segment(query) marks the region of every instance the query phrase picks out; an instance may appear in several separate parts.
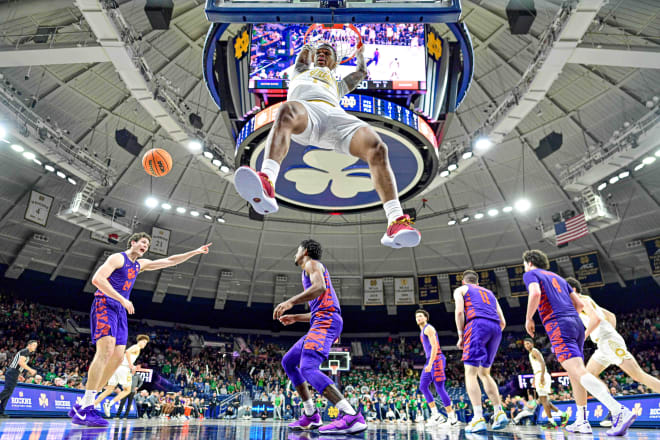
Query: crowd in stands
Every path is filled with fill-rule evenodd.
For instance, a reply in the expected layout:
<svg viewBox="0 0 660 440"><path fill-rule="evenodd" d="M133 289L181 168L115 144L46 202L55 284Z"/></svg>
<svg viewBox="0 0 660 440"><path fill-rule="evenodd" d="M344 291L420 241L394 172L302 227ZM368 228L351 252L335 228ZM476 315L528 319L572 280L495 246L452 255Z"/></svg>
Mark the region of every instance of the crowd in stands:
<svg viewBox="0 0 660 440"><path fill-rule="evenodd" d="M180 327L159 327L133 323L129 325L132 335L146 333L152 339L135 364L156 369L160 378L160 390L140 390L134 398L140 417L216 417L220 415L231 418L250 416L250 409L242 407L238 399L224 400L245 391L249 392L254 402L271 402L274 407L273 417L288 420L299 417L303 402L289 383L280 364L283 355L296 340L284 338L258 338L234 335L204 335L227 344L225 348L204 346L191 335L201 333ZM14 353L25 346L26 340L35 339L41 344L29 364L39 372L34 376L21 375L20 382L79 389L84 389L85 375L94 352L87 334L77 335L70 330L72 321L85 328L87 316L66 310L53 309L0 292L0 380L4 380L4 371ZM367 418L402 422L428 419L429 410L418 388L420 371L424 361L424 354L419 337L401 338L359 339L365 356L353 355L351 371L340 374L340 386L352 405L359 408ZM499 353L492 370L512 417L532 411L536 404L533 397L517 389L516 375L531 371L527 354L523 347L524 333L505 332ZM659 376L660 310L656 308L618 316L617 328L642 367L654 376ZM463 388L463 372L459 350L446 350L446 385L463 421L469 416L470 409ZM648 392L613 366L601 376L616 395ZM549 349L547 336L536 338L536 345L545 356L549 371L562 371ZM554 386L553 400L571 399L570 388ZM314 398L319 409L324 411L329 403L315 392ZM441 346L452 346L456 341L455 336L441 336ZM594 347L590 342L585 344L588 359ZM489 402L485 402L486 414Z"/></svg>

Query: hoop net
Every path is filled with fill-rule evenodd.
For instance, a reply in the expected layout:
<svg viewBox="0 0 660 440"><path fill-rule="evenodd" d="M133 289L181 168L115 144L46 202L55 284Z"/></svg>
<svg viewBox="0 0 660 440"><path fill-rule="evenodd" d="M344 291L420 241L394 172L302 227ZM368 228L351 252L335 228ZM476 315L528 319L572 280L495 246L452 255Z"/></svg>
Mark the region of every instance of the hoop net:
<svg viewBox="0 0 660 440"><path fill-rule="evenodd" d="M317 23L310 26L307 30L304 37L304 43L309 44L317 48L324 43L329 44L335 49L338 64L343 64L349 61L355 57L358 49L362 46L362 39L359 31L354 25L348 24L342 24L326 25Z"/></svg>
<svg viewBox="0 0 660 440"><path fill-rule="evenodd" d="M331 360L329 363L329 368L333 376L337 376L339 368L339 362L337 361Z"/></svg>

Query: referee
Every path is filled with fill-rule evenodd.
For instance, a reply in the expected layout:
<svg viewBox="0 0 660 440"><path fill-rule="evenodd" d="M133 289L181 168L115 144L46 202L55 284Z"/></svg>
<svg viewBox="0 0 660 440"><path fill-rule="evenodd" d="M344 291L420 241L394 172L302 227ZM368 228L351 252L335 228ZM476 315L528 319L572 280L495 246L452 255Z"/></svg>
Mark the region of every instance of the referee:
<svg viewBox="0 0 660 440"><path fill-rule="evenodd" d="M11 363L5 371L5 381L4 388L0 394L0 418L5 418L10 417L3 413L17 384L19 374L23 372L23 370L27 370L30 375L34 376L38 372L27 365L29 361L31 354L35 352L39 341L31 340L27 342L27 347L18 351L13 358Z"/></svg>

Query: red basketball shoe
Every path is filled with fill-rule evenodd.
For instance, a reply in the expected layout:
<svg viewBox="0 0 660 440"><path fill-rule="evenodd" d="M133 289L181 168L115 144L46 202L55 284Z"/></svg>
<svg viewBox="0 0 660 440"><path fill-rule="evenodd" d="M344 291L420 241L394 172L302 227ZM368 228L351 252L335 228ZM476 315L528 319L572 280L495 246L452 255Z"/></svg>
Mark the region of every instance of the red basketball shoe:
<svg viewBox="0 0 660 440"><path fill-rule="evenodd" d="M390 224L386 232L381 239L381 244L392 248L413 247L417 246L421 240L421 233L411 226L412 222L409 215L403 215Z"/></svg>
<svg viewBox="0 0 660 440"><path fill-rule="evenodd" d="M249 202L256 212L263 215L278 212L278 205L275 198L275 193L273 184L265 173L255 171L247 166L242 166L236 170L234 177L234 184L237 191L242 198Z"/></svg>

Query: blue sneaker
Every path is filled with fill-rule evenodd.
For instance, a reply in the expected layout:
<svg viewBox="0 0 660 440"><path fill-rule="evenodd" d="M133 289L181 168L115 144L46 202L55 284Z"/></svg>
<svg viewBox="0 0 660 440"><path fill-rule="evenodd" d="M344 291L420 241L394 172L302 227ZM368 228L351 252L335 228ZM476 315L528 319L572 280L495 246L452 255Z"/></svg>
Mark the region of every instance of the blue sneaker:
<svg viewBox="0 0 660 440"><path fill-rule="evenodd" d="M95 410L93 406L89 406L80 410L74 410L75 414L72 418L72 423L79 425L82 425L96 427L105 427L109 425L109 422L102 417L101 413Z"/></svg>
<svg viewBox="0 0 660 440"><path fill-rule="evenodd" d="M624 407L620 413L615 417L613 419L613 425L611 429L607 431L607 436L621 436L625 435L625 434L636 418L637 416L628 409L629 408Z"/></svg>
<svg viewBox="0 0 660 440"><path fill-rule="evenodd" d="M499 430L504 428L508 425L509 421L509 420L506 416L506 415L502 410L495 415L493 424L492 428L495 430Z"/></svg>
<svg viewBox="0 0 660 440"><path fill-rule="evenodd" d="M470 421L465 428L465 432L468 433L472 433L483 432L487 431L487 426L485 421L483 417L478 419Z"/></svg>
<svg viewBox="0 0 660 440"><path fill-rule="evenodd" d="M68 416L72 418L75 416L76 412L81 410L81 405L76 403L68 412Z"/></svg>

